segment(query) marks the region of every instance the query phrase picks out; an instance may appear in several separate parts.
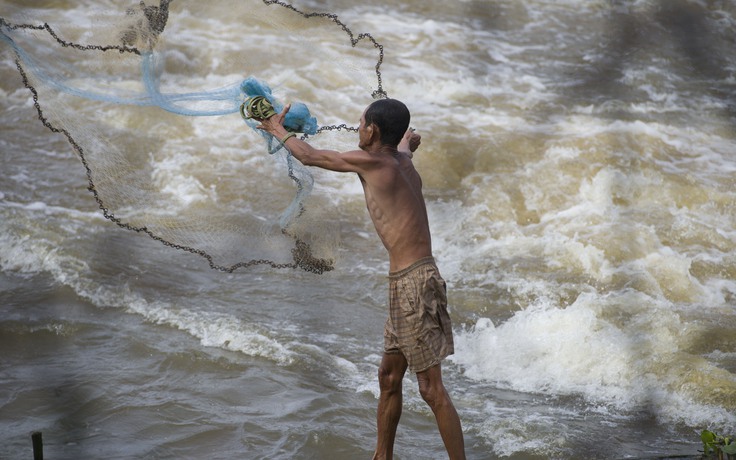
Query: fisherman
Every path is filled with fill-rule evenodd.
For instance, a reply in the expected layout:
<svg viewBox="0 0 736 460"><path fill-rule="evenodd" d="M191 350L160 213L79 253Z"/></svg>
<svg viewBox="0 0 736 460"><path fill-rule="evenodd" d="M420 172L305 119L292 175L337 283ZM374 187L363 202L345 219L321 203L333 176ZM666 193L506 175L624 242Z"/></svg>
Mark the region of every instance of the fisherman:
<svg viewBox="0 0 736 460"><path fill-rule="evenodd" d="M342 153L336 151L316 149L286 130L282 125L290 104L280 113L261 120L258 127L274 136L300 163L333 171L357 173L363 187L368 210L377 232L389 255L389 313L384 332L384 352L378 374L380 393L377 416L377 444L373 459L392 459L396 432L402 409L402 380L407 369L416 374L420 393L434 413L441 436L450 459L465 459L464 440L459 417L442 381L441 361L454 352L451 322L447 310L446 287L433 258L430 232L421 179L412 162L413 152L420 146L421 136L409 128L410 114L404 103L393 99L379 99L366 108L360 119L358 149Z"/></svg>

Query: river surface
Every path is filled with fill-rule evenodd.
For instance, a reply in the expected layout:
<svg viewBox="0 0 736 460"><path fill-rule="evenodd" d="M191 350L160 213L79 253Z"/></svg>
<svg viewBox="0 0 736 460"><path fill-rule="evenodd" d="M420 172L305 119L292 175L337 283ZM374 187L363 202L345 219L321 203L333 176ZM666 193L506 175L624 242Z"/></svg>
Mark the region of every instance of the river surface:
<svg viewBox="0 0 736 460"><path fill-rule="evenodd" d="M383 46L382 85L388 95L406 102L423 143L413 159L423 178L437 264L447 282L457 352L443 364L443 378L462 420L468 459L616 459L698 455L701 429L736 435L736 5L733 1L635 0L412 0L400 1L294 0L300 10L334 13L353 33L369 33ZM321 274L258 265L226 273L211 269L205 259L119 227L105 218L89 190L84 165L66 138L43 127L7 42L0 45L0 459L31 459L31 431L42 431L48 459L368 459L373 453L383 324L386 317L388 259L367 215L359 181L354 175L315 171L311 199L333 241L334 270ZM256 1L173 1L160 43L166 83L195 91L234 83L233 75L256 75L272 83L278 98L304 101L322 123L355 126L376 87L376 49L362 41L354 50L334 23L320 19L284 24L285 8ZM239 203L243 220L264 206L286 207L295 192L283 169L274 169L261 139L236 116L170 118L189 134L153 143L155 119L142 119L121 143L183 218L208 201ZM121 15L138 1L1 1L0 14L10 23L47 24L68 40L87 44L97 16ZM406 375L404 409L395 446L397 459L446 459L433 416L417 392L415 376ZM356 147L358 135L345 131L314 136L314 144L345 151ZM99 104L97 119L136 125L120 117L114 104ZM72 120L89 105L71 103L64 115ZM95 52L77 63L83 69L95 69Z"/></svg>

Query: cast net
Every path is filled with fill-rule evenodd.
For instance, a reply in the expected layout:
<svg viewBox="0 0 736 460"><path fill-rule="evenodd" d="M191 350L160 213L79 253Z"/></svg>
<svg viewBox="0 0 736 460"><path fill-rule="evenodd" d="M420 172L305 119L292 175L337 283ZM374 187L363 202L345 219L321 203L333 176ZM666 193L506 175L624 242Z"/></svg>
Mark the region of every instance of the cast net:
<svg viewBox="0 0 736 460"><path fill-rule="evenodd" d="M87 186L106 219L125 229L143 234L167 246L203 257L213 269L228 272L247 267L300 268L317 274L334 268L339 234L333 216L324 216L330 206L310 204L314 176L274 139L257 129L242 105L252 96L263 96L279 111L285 102L296 102L285 125L309 142L326 132L348 133L357 129L341 122L339 113L311 113L310 106L326 94L357 99L386 97L381 80L382 46L368 33L355 34L336 14L303 10L283 1L250 0L205 2L193 0L162 0L154 6L141 2L116 2L115 7L68 10L69 17L44 17L44 9L6 9L0 21L0 44L13 55L21 80L30 92L40 121L52 132L65 137L80 159L88 180ZM332 124L319 124L318 117L329 119Z"/></svg>

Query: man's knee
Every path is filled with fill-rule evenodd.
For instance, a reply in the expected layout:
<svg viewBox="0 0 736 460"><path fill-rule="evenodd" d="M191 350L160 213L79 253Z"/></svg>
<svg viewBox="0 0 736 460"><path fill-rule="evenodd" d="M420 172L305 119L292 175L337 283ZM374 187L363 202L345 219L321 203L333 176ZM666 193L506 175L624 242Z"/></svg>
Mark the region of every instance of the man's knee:
<svg viewBox="0 0 736 460"><path fill-rule="evenodd" d="M419 390L420 394L423 399L430 407L434 407L443 398L444 388L437 388L437 386L425 381L419 380Z"/></svg>
<svg viewBox="0 0 736 460"><path fill-rule="evenodd" d="M443 384L439 370L434 368L428 371L417 373L417 379L419 387L419 392L423 399L429 406L433 408L440 404L444 404L449 397Z"/></svg>
<svg viewBox="0 0 736 460"><path fill-rule="evenodd" d="M400 391L406 367L405 361L398 359L398 354L395 360L393 356L392 357L384 360L379 367L378 372L378 378L381 391Z"/></svg>

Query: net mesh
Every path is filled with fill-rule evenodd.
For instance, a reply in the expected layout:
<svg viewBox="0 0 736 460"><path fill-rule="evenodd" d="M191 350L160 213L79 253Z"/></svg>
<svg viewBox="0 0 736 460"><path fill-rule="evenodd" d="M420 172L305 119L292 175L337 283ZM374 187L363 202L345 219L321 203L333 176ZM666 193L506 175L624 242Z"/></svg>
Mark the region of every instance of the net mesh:
<svg viewBox="0 0 736 460"><path fill-rule="evenodd" d="M308 206L314 180L310 172L268 134L254 128L258 124L241 116L241 106L249 96L264 95L279 111L283 106L260 74L273 77L281 87L288 87L278 68L271 69L275 46L279 46L301 66L308 66L318 52L339 59L339 66L356 89L367 90L372 98L386 97L380 73L384 49L369 33L354 34L335 14L305 11L282 1L203 2L162 0L157 6L138 2L123 11L96 11L85 27L64 27L64 23L36 22L25 13L7 14L0 19L0 42L13 53L19 74L32 99L40 121L52 132L64 136L78 156L86 172L88 188L106 218L122 228L146 235L164 245L204 257L212 269L228 272L258 265L280 268L299 268L316 274L334 269L338 236L336 226L324 217L324 206ZM285 124L306 140L325 131L356 131L345 123L320 125L305 104L297 103ZM218 30L226 36L238 36L237 27L248 27L244 40L253 46L237 43L208 45L204 32ZM302 75L290 74L307 99L315 99ZM245 180L237 174L250 164L260 168L259 177ZM201 46L181 45L183 37L202 41ZM325 86L338 79L334 73L319 82ZM243 157L243 150L265 153L259 157ZM247 137L241 133L244 120L252 129ZM270 46L270 54L257 52L262 46ZM186 28L201 32L184 35ZM264 158L272 164L263 166Z"/></svg>

